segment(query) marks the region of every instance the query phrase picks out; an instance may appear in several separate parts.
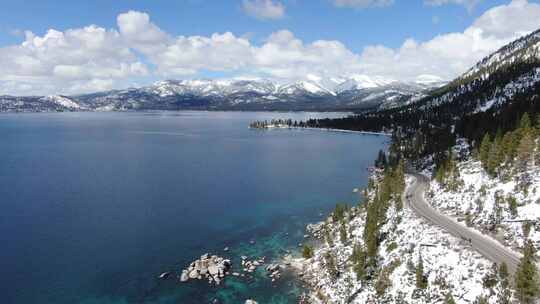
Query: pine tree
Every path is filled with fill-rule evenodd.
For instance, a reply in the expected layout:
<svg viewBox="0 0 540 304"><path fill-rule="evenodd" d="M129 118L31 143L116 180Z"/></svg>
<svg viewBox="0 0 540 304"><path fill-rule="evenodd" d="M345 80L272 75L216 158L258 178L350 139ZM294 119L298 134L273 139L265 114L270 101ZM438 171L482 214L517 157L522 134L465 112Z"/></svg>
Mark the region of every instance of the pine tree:
<svg viewBox="0 0 540 304"><path fill-rule="evenodd" d="M441 164L436 170L435 180L442 186L444 186L445 185L446 173L447 170L445 164Z"/></svg>
<svg viewBox="0 0 540 304"><path fill-rule="evenodd" d="M493 209L490 216L490 222L491 226L490 230L495 231L497 227L501 222L502 218L502 205L504 201L504 198L499 191L494 194L494 200Z"/></svg>
<svg viewBox="0 0 540 304"><path fill-rule="evenodd" d="M457 191L462 184L459 169L457 165L454 154L450 152L446 167L447 167L448 173L450 178L447 186L449 190L453 191Z"/></svg>
<svg viewBox="0 0 540 304"><path fill-rule="evenodd" d="M337 203L335 208L332 214L333 223L334 222L336 223L344 219L344 217L347 207L346 205Z"/></svg>
<svg viewBox="0 0 540 304"><path fill-rule="evenodd" d="M309 259L309 258L313 257L313 247L309 245L306 244L303 246L302 255L305 259Z"/></svg>
<svg viewBox="0 0 540 304"><path fill-rule="evenodd" d="M508 196L508 199L507 197L509 211L511 215L513 218L517 217L518 213L517 206L517 202L516 198L512 196Z"/></svg>
<svg viewBox="0 0 540 304"><path fill-rule="evenodd" d="M516 156L517 149L520 143L521 139L521 135L519 131L517 130L513 131L515 132L511 132L511 138L510 153L509 158L510 156L510 162L513 163Z"/></svg>
<svg viewBox="0 0 540 304"><path fill-rule="evenodd" d="M456 303L451 293L450 292L446 294L444 303L447 304L456 304Z"/></svg>
<svg viewBox="0 0 540 304"><path fill-rule="evenodd" d="M533 303L535 299L540 293L540 284L538 270L536 264L536 250L533 243L529 240L525 245L523 255L520 261L515 277L515 282L516 294L521 303Z"/></svg>
<svg viewBox="0 0 540 304"><path fill-rule="evenodd" d="M535 162L536 165L540 165L540 137L536 139L536 150L534 154L534 158ZM540 136L540 131L538 131L537 132Z"/></svg>
<svg viewBox="0 0 540 304"><path fill-rule="evenodd" d="M486 297L482 296L478 296L473 303L476 304L487 304L489 303Z"/></svg>
<svg viewBox="0 0 540 304"><path fill-rule="evenodd" d="M498 281L498 268L496 263L493 263L491 271L486 274L482 280L484 288L489 289L491 294L493 293L493 288L497 285Z"/></svg>
<svg viewBox="0 0 540 304"><path fill-rule="evenodd" d="M344 244L346 243L348 238L347 235L346 225L344 221L342 221L340 227L340 240L342 244Z"/></svg>
<svg viewBox="0 0 540 304"><path fill-rule="evenodd" d="M378 156L375 162L375 166L378 168L382 169L386 168L387 164L387 161L386 154L383 150L379 150Z"/></svg>
<svg viewBox="0 0 540 304"><path fill-rule="evenodd" d="M334 242L332 234L332 232L331 228L326 225L323 230L324 232L324 238L326 241L329 247L333 247L334 246Z"/></svg>
<svg viewBox="0 0 540 304"><path fill-rule="evenodd" d="M377 263L378 241L379 234L378 227L378 200L376 197L369 205L367 210L366 217L366 223L364 227L364 234L363 236L366 246L367 266L375 267Z"/></svg>
<svg viewBox="0 0 540 304"><path fill-rule="evenodd" d="M491 141L489 133L486 133L483 138L482 142L481 142L479 154L480 160L484 168L488 168L487 167L489 156L489 152L491 148Z"/></svg>
<svg viewBox="0 0 540 304"><path fill-rule="evenodd" d="M515 147L513 145L513 141L514 143L512 132L506 132L503 137L500 145L502 157L502 163L512 160Z"/></svg>
<svg viewBox="0 0 540 304"><path fill-rule="evenodd" d="M416 287L420 289L423 289L427 288L427 281L425 277L424 272L423 260L421 256L422 255L419 255L418 264L417 262L416 269Z"/></svg>
<svg viewBox="0 0 540 304"><path fill-rule="evenodd" d="M405 189L405 163L403 159L401 159L398 164L395 171L395 180L396 186L395 191L398 197L395 199L401 200L401 195Z"/></svg>
<svg viewBox="0 0 540 304"><path fill-rule="evenodd" d="M327 252L324 256L326 269L331 278L337 278L337 277L339 273L337 267L336 261L334 256L331 252Z"/></svg>
<svg viewBox="0 0 540 304"><path fill-rule="evenodd" d="M499 167L501 164L503 160L503 155L501 147L500 141L496 138L491 145L488 155L487 164L487 171L491 176L495 176Z"/></svg>
<svg viewBox="0 0 540 304"><path fill-rule="evenodd" d="M356 244L354 245L352 254L350 258L352 263L354 264L353 269L356 274L357 278L357 280L364 280L366 276L366 254L362 247L360 245Z"/></svg>
<svg viewBox="0 0 540 304"><path fill-rule="evenodd" d="M519 125L519 129L522 137L525 133L529 133L531 130L531 121L529 116L528 113L524 113L522 117L521 118Z"/></svg>
<svg viewBox="0 0 540 304"><path fill-rule="evenodd" d="M524 221L526 222L522 222L522 229L524 238L528 238L529 235L532 228L532 223L528 221Z"/></svg>
<svg viewBox="0 0 540 304"><path fill-rule="evenodd" d="M511 302L512 297L512 293L510 289L509 273L508 270L506 263L503 262L500 266L499 269L498 273L499 281L498 293L497 302L499 304L510 304Z"/></svg>
<svg viewBox="0 0 540 304"><path fill-rule="evenodd" d="M526 170L531 163L533 159L532 158L535 147L535 143L530 133L531 132L525 132L520 141L519 145L517 149L517 169L522 172Z"/></svg>
<svg viewBox="0 0 540 304"><path fill-rule="evenodd" d="M388 288L391 287L392 283L389 276L389 269L385 268L383 268L379 273L374 287L375 287L376 294L380 297L383 296Z"/></svg>

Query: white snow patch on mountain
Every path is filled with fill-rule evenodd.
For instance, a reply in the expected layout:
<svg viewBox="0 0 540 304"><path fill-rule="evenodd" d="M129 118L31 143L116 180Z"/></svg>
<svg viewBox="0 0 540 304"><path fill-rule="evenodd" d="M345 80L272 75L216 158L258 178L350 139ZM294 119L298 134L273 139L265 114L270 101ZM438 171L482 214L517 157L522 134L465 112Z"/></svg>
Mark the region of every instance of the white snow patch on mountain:
<svg viewBox="0 0 540 304"><path fill-rule="evenodd" d="M360 74L354 74L345 78L341 84L337 85L335 89L337 93L338 93L350 90L359 90L364 89L375 88L384 86L389 85L396 82L395 80L378 76L371 76Z"/></svg>
<svg viewBox="0 0 540 304"><path fill-rule="evenodd" d="M80 109L81 107L77 103L70 99L66 97L58 95L48 95L50 96L43 97L42 100L54 103L67 108L72 109Z"/></svg>

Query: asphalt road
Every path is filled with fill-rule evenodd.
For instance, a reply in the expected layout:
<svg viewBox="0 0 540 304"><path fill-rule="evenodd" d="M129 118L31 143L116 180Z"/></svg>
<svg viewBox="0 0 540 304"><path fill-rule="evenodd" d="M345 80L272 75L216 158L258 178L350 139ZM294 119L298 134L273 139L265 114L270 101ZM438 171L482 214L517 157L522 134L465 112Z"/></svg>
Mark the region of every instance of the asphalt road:
<svg viewBox="0 0 540 304"><path fill-rule="evenodd" d="M415 181L406 191L405 203L418 215L424 218L455 236L460 238L469 243L475 250L488 259L500 265L504 261L507 265L509 270L512 274L516 272L521 255L505 247L495 240L473 229L466 226L447 216L440 213L429 205L424 198L424 194L429 184L429 179L421 174L409 174L415 178Z"/></svg>

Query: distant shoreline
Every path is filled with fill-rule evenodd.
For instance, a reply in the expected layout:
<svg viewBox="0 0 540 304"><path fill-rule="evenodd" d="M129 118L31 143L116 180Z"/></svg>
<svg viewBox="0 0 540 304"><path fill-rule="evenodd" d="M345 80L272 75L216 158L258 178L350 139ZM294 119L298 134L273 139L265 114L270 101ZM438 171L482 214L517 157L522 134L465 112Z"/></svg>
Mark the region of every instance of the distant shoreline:
<svg viewBox="0 0 540 304"><path fill-rule="evenodd" d="M258 128L254 127L250 127L248 128L255 129L266 130L279 129L283 129L306 130L312 130L332 132L347 133L354 133L367 135L386 136L391 136L391 133L380 132L366 131L347 130L345 129L322 128L306 127L281 126L267 126L265 127Z"/></svg>

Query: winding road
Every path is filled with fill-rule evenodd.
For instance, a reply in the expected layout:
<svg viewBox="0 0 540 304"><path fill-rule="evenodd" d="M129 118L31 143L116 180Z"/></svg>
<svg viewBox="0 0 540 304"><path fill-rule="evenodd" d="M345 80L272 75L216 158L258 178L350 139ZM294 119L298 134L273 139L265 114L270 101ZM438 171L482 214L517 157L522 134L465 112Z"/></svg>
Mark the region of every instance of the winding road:
<svg viewBox="0 0 540 304"><path fill-rule="evenodd" d="M488 259L500 265L503 261L507 264L509 271L513 274L517 269L521 255L505 247L495 240L475 230L464 225L449 217L438 212L425 201L424 194L429 184L429 180L426 176L419 174L414 173L408 174L416 180L406 189L405 202L417 215L422 217L453 235L469 242L473 249L474 249Z"/></svg>

